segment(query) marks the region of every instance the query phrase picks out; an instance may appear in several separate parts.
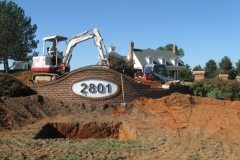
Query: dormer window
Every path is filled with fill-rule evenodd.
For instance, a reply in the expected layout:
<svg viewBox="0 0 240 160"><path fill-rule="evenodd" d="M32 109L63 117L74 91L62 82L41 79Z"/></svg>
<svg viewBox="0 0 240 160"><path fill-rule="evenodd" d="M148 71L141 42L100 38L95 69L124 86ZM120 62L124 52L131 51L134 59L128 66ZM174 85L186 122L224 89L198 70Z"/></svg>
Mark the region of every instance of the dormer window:
<svg viewBox="0 0 240 160"><path fill-rule="evenodd" d="M147 57L145 58L148 64L153 64L153 62L154 58L152 57Z"/></svg>
<svg viewBox="0 0 240 160"><path fill-rule="evenodd" d="M178 59L176 57L175 62L175 64L173 65L178 66Z"/></svg>
<svg viewBox="0 0 240 160"><path fill-rule="evenodd" d="M174 58L176 59L172 59L171 61L174 66L178 66L178 58Z"/></svg>
<svg viewBox="0 0 240 160"><path fill-rule="evenodd" d="M166 65L166 63L167 59L163 57L162 57L158 59L160 64L165 65Z"/></svg>

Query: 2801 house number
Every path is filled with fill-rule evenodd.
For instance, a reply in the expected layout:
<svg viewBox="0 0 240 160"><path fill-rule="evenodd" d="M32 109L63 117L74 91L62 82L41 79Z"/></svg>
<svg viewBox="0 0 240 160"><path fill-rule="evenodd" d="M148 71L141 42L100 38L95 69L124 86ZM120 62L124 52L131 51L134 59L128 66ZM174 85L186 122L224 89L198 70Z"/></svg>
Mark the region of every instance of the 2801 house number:
<svg viewBox="0 0 240 160"><path fill-rule="evenodd" d="M100 93L103 93L106 87L106 90L109 94L110 92L110 86L111 88L110 84L108 84L105 86L101 83L99 83L96 87L96 85L92 83L88 85L86 83L82 83L81 86L84 88L79 92L83 93L87 93L87 89L90 93L95 93L96 91Z"/></svg>
<svg viewBox="0 0 240 160"><path fill-rule="evenodd" d="M88 97L97 98L109 96L116 93L118 88L118 86L114 83L110 81L99 79L88 79L84 80L74 83L72 87L73 92L79 95L85 96Z"/></svg>

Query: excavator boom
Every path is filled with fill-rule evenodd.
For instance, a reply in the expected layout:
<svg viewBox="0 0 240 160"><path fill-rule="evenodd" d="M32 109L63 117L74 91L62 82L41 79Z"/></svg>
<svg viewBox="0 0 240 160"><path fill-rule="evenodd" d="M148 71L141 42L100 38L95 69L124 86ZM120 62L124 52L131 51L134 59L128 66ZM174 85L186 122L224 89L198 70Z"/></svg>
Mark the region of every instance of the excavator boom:
<svg viewBox="0 0 240 160"><path fill-rule="evenodd" d="M79 43L87 40L90 39L94 38L96 46L97 46L100 56L101 60L106 62L107 64L105 65L110 65L105 57L106 50L105 46L103 42L103 40L97 28L95 28L93 30L89 30L94 32L88 35L89 31L86 31L82 33L77 35L70 39L67 45L66 51L64 55L64 57L62 63L67 66L68 66L72 55L73 48Z"/></svg>

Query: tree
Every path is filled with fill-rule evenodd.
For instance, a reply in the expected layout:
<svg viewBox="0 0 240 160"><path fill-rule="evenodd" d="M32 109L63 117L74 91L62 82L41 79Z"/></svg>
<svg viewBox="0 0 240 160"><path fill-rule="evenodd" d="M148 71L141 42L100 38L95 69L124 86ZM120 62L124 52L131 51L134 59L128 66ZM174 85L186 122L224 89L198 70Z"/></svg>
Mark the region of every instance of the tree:
<svg viewBox="0 0 240 160"><path fill-rule="evenodd" d="M0 2L0 63L3 63L5 72L8 72L9 68L8 60L19 61L29 61L32 56L38 55L38 53L32 50L36 48L37 48L38 40L34 40L35 36L35 33L37 29L37 24L31 25L31 19L30 17L26 17L23 9L21 8L15 3L11 1L7 2L8 1L4 0Z"/></svg>
<svg viewBox="0 0 240 160"><path fill-rule="evenodd" d="M235 62L236 66L236 75L239 76L240 76L240 58L236 64Z"/></svg>
<svg viewBox="0 0 240 160"><path fill-rule="evenodd" d="M123 73L128 76L133 77L135 72L137 71L134 68L134 62L132 61L126 62L120 55L116 54L108 54L107 57L109 59L110 65L111 63L110 69L117 71L121 73Z"/></svg>
<svg viewBox="0 0 240 160"><path fill-rule="evenodd" d="M175 46L171 43L169 44L168 44L164 47L161 46L157 48L157 50L168 51L173 51L173 46ZM184 56L184 50L181 48L179 48L177 52L177 56L181 58L182 57Z"/></svg>
<svg viewBox="0 0 240 160"><path fill-rule="evenodd" d="M207 77L209 78L213 78L216 77L216 72L218 68L217 69L217 65L215 61L211 59L206 63L204 68L207 73Z"/></svg>
<svg viewBox="0 0 240 160"><path fill-rule="evenodd" d="M193 68L193 71L202 71L203 70L200 64L196 66Z"/></svg>
<svg viewBox="0 0 240 160"><path fill-rule="evenodd" d="M178 71L179 76L179 80L189 82L193 82L194 80L194 76L189 65L187 63L186 65L186 69Z"/></svg>
<svg viewBox="0 0 240 160"><path fill-rule="evenodd" d="M222 70L224 74L225 73L229 74L229 79L235 79L236 75L235 70L229 57L225 56L224 56L219 63L219 68L221 72Z"/></svg>

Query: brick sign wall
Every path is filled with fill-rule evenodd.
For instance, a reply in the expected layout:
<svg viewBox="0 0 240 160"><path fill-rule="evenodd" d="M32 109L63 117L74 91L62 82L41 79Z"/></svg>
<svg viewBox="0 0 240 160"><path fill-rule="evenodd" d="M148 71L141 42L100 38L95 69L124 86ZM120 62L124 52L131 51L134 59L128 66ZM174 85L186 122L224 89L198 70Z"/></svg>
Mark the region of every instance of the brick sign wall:
<svg viewBox="0 0 240 160"><path fill-rule="evenodd" d="M152 98L159 98L171 94L171 90L164 90L160 88L154 89L147 85L141 84L137 82L130 78L120 74L120 73L113 70L97 67L86 67L75 70L60 78L56 80L42 84L28 84L28 86L44 97L53 98L61 101L68 102L74 102L89 103L97 105L102 105L107 104L118 105L124 101L128 103L133 101L134 99L142 96ZM101 97L92 97L98 94L101 96L105 94L104 93L108 95ZM111 85L115 85L115 90ZM81 91L86 93L81 93ZM124 95L122 94L124 90ZM107 90L110 89L110 92Z"/></svg>

